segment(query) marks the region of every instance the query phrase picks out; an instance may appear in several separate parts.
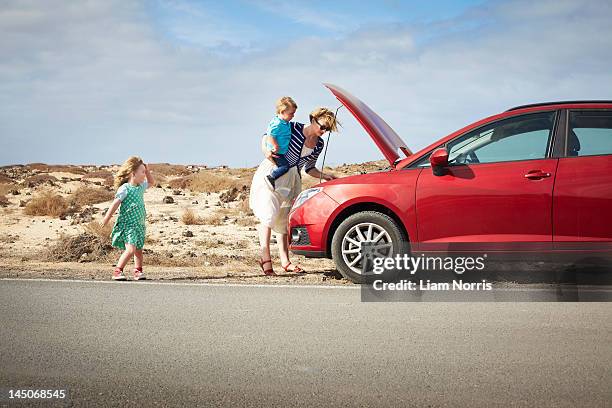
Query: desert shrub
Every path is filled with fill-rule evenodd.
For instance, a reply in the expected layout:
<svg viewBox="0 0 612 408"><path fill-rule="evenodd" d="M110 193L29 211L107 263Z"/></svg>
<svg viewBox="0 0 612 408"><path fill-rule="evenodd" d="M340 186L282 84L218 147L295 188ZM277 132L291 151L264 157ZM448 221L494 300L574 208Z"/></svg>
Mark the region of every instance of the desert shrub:
<svg viewBox="0 0 612 408"><path fill-rule="evenodd" d="M104 170L98 170L85 174L82 178L83 180L94 179L101 179L103 180L103 184L108 187L112 187L114 183L114 179L113 175L110 171Z"/></svg>
<svg viewBox="0 0 612 408"><path fill-rule="evenodd" d="M43 163L30 163L25 166L30 170L47 171L48 171L49 167L47 164Z"/></svg>
<svg viewBox="0 0 612 408"><path fill-rule="evenodd" d="M70 173L79 175L83 175L87 173L87 171L81 167L80 166L70 165L50 165L48 166L47 167L47 171L52 172L59 172Z"/></svg>
<svg viewBox="0 0 612 408"><path fill-rule="evenodd" d="M14 185L4 184L0 184L0 195L8 195L11 191L16 190L20 190Z"/></svg>
<svg viewBox="0 0 612 408"><path fill-rule="evenodd" d="M249 199L247 195L240 200L236 209L241 212L248 216L253 215L253 213L249 205Z"/></svg>
<svg viewBox="0 0 612 408"><path fill-rule="evenodd" d="M157 175L170 176L186 176L192 173L183 165L174 165L166 163L156 163L152 164L148 164L149 169L151 169L157 179Z"/></svg>
<svg viewBox="0 0 612 408"><path fill-rule="evenodd" d="M59 217L68 214L72 210L69 203L65 198L58 194L48 190L44 190L36 195L33 199L28 202L24 209L24 213L27 215L40 216L46 216Z"/></svg>
<svg viewBox="0 0 612 408"><path fill-rule="evenodd" d="M258 223L257 219L253 216L246 216L242 217L237 218L237 224L243 226L249 227L257 225Z"/></svg>
<svg viewBox="0 0 612 408"><path fill-rule="evenodd" d="M182 222L186 225L201 225L205 224L204 219L196 214L192 209L186 209L183 213L181 217Z"/></svg>
<svg viewBox="0 0 612 408"><path fill-rule="evenodd" d="M169 188L174 189L179 189L183 190L188 188L191 180L189 177L179 177L169 180L167 183Z"/></svg>
<svg viewBox="0 0 612 408"><path fill-rule="evenodd" d="M216 212L211 215L210 216L201 218L202 225L206 225L219 226L224 224L225 217L222 213Z"/></svg>
<svg viewBox="0 0 612 408"><path fill-rule="evenodd" d="M89 234L98 238L100 242L106 245L111 245L111 237L110 237L112 230L112 223L109 222L106 226L102 226L100 222L96 221L92 221L84 225L85 232Z"/></svg>
<svg viewBox="0 0 612 408"><path fill-rule="evenodd" d="M251 184L250 180L235 177L228 174L217 173L207 170L189 176L190 180L188 184L188 188L197 192L207 192L216 193L233 188L240 190Z"/></svg>
<svg viewBox="0 0 612 408"><path fill-rule="evenodd" d="M80 186L76 191L72 193L70 200L79 206L83 206L101 203L113 200L114 196L114 193L104 188L97 188L86 186Z"/></svg>
<svg viewBox="0 0 612 408"><path fill-rule="evenodd" d="M46 254L45 259L49 261L62 262L73 262L81 260L83 255L87 253L87 259L91 261L103 259L114 250L111 245L104 239L88 232L85 232L78 235L68 236L70 235L61 235L55 244L50 247Z"/></svg>
<svg viewBox="0 0 612 408"><path fill-rule="evenodd" d="M44 184L48 184L52 185L56 182L58 182L57 178L48 174L38 174L26 178L22 183L22 185L32 188Z"/></svg>

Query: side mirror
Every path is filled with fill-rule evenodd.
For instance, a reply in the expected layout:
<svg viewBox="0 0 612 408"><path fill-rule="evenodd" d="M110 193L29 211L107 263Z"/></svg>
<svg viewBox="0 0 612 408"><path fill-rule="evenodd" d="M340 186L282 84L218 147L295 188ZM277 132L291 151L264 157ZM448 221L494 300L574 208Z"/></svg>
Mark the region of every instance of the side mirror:
<svg viewBox="0 0 612 408"><path fill-rule="evenodd" d="M448 160L449 154L446 148L438 148L431 154L429 159L433 173L434 175L439 176L446 174L446 168L449 165Z"/></svg>
<svg viewBox="0 0 612 408"><path fill-rule="evenodd" d="M432 167L447 167L449 163L448 162L449 155L447 150L445 149L447 148L437 148L431 155L429 159L430 163Z"/></svg>

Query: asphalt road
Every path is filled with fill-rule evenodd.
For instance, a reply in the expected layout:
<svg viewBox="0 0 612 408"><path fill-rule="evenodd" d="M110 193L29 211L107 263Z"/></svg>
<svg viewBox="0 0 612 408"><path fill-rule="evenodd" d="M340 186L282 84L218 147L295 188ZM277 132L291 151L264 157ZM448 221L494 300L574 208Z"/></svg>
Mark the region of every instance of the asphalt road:
<svg viewBox="0 0 612 408"><path fill-rule="evenodd" d="M195 285L182 284L16 281L0 280L0 406L17 406L16 401L7 399L8 389L66 389L67 400L38 402L42 405L107 406L306 406L310 407L357 406L612 406L612 303L361 303L359 288Z"/></svg>

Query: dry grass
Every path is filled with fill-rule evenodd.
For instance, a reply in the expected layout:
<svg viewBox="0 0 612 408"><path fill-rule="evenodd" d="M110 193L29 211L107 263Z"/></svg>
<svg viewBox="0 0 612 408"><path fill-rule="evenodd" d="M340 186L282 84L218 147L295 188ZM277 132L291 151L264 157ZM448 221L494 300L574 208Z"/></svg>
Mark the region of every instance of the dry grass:
<svg viewBox="0 0 612 408"><path fill-rule="evenodd" d="M30 163L25 166L30 170L47 171L48 171L49 166L47 164L43 163Z"/></svg>
<svg viewBox="0 0 612 408"><path fill-rule="evenodd" d="M112 187L114 183L114 179L113 175L110 171L104 170L97 170L99 171L95 171L85 174L82 178L83 180L92 179L102 179L105 186Z"/></svg>
<svg viewBox="0 0 612 408"><path fill-rule="evenodd" d="M75 262L81 260L83 255L87 254L87 261L101 260L108 261L114 249L106 241L95 235L86 232L78 235L71 236L67 235L61 235L55 244L48 249L44 256L45 260L53 262Z"/></svg>
<svg viewBox="0 0 612 408"><path fill-rule="evenodd" d="M58 194L48 190L44 190L36 195L33 199L28 202L24 209L24 213L27 215L38 216L46 216L59 217L68 213L70 209L68 201Z"/></svg>
<svg viewBox="0 0 612 408"><path fill-rule="evenodd" d="M186 209L183 213L181 217L181 221L186 225L202 225L206 224L205 219L204 219L196 214L192 209Z"/></svg>
<svg viewBox="0 0 612 408"><path fill-rule="evenodd" d="M105 202L113 200L114 196L114 193L104 188L97 188L86 186L81 186L72 194L70 200L79 206L84 206L96 204Z"/></svg>
<svg viewBox="0 0 612 408"><path fill-rule="evenodd" d="M212 215L207 217L203 217L201 220L203 225L219 226L224 224L224 217L226 217L218 212L216 212Z"/></svg>
<svg viewBox="0 0 612 408"><path fill-rule="evenodd" d="M160 175L165 176L183 176L190 175L191 171L188 170L186 166L182 165L176 165L165 163L154 163L152 164L148 164L148 168L151 169L156 178Z"/></svg>
<svg viewBox="0 0 612 408"><path fill-rule="evenodd" d="M0 173L0 183L6 184L10 184L14 183L14 180L11 178L5 175Z"/></svg>
<svg viewBox="0 0 612 408"><path fill-rule="evenodd" d="M4 184L0 184L0 195L6 195L10 193L11 191L16 190L18 191L21 190L21 187L16 185Z"/></svg>
<svg viewBox="0 0 612 408"><path fill-rule="evenodd" d="M26 178L21 184L28 187L35 187L44 184L53 184L59 180L57 178L48 174L38 174Z"/></svg>
<svg viewBox="0 0 612 408"><path fill-rule="evenodd" d="M100 222L96 221L92 221L84 225L85 232L89 234L98 238L103 244L111 246L111 237L110 237L112 230L112 223L109 222L106 226L102 226Z"/></svg>
<svg viewBox="0 0 612 408"><path fill-rule="evenodd" d="M87 173L87 171L81 167L80 166L70 165L50 165L48 166L47 167L47 171L50 172L58 172L69 173L79 175L83 175Z"/></svg>
<svg viewBox="0 0 612 408"><path fill-rule="evenodd" d="M213 170L205 170L188 176L176 178L168 182L169 188L178 189L189 189L195 192L219 192L235 188L242 190L243 187L250 185L250 179L243 177L234 176L226 172L213 172Z"/></svg>

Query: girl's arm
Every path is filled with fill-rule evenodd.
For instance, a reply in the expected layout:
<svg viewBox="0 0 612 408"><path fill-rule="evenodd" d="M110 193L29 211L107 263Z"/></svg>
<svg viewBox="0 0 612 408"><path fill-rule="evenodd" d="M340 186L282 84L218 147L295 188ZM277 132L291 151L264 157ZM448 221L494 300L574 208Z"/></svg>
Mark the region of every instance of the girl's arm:
<svg viewBox="0 0 612 408"><path fill-rule="evenodd" d="M149 170L147 165L145 164L146 173L146 177L147 183L148 184L147 188L149 188L153 186L155 182L155 180L153 176L151 171Z"/></svg>
<svg viewBox="0 0 612 408"><path fill-rule="evenodd" d="M112 203L110 208L107 211L102 221L102 226L106 226L110 219L114 214L121 203L121 200L117 199L115 199Z"/></svg>

